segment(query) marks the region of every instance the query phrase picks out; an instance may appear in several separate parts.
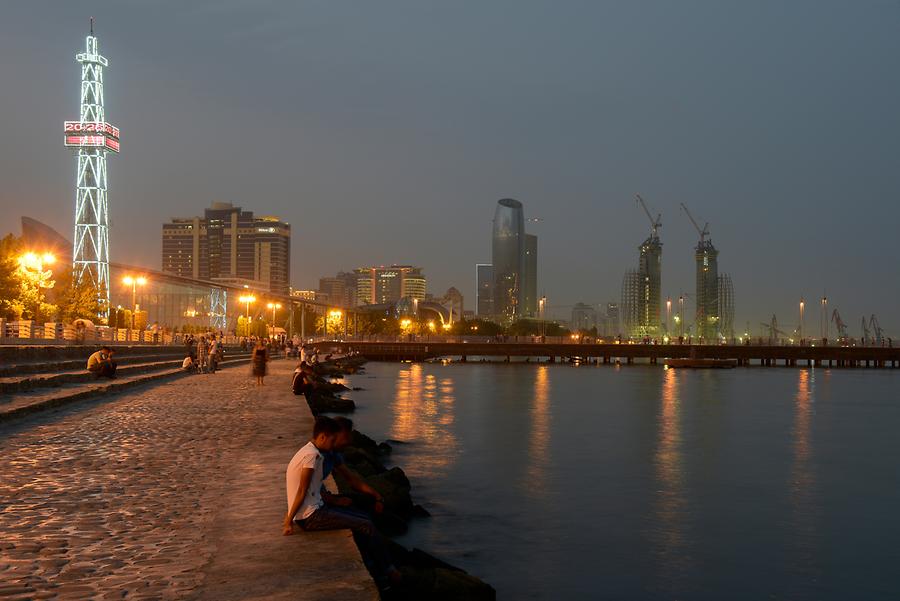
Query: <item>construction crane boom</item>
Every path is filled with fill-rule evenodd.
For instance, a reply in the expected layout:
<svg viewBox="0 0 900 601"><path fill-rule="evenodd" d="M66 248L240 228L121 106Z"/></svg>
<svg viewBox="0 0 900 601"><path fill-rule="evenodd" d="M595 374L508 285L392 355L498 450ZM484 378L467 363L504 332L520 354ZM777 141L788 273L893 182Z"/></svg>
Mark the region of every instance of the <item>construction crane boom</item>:
<svg viewBox="0 0 900 601"><path fill-rule="evenodd" d="M708 235L709 235L708 222L705 223L703 228L701 229L697 222L693 217L686 205L684 203L680 203L680 205L685 212L688 217L697 231L700 238L701 245L705 240Z"/></svg>
<svg viewBox="0 0 900 601"><path fill-rule="evenodd" d="M661 226L661 213L657 215L656 219L654 219L645 202L642 197L638 193L635 196L638 203L640 204L648 218L651 224L652 237L658 237L658 230Z"/></svg>
<svg viewBox="0 0 900 601"><path fill-rule="evenodd" d="M832 314L832 320L835 324L838 329L839 339L844 340L848 339L847 332L847 326L843 321L837 309L835 308Z"/></svg>

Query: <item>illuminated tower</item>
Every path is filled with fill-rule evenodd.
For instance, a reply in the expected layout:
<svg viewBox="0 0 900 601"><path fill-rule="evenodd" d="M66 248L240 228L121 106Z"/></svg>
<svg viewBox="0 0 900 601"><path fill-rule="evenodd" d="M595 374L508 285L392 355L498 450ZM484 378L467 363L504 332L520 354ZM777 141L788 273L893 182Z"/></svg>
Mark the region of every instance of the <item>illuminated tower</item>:
<svg viewBox="0 0 900 601"><path fill-rule="evenodd" d="M109 263L108 230L107 169L106 153L119 151L119 130L105 122L103 86L103 68L108 65L107 59L99 54L97 38L93 35L93 18L89 35L86 39L85 52L76 54L76 61L81 64L80 121L65 121L65 146L77 148L76 200L73 257L74 276L78 281L87 276L96 288L99 302L99 317L107 319L109 311Z"/></svg>

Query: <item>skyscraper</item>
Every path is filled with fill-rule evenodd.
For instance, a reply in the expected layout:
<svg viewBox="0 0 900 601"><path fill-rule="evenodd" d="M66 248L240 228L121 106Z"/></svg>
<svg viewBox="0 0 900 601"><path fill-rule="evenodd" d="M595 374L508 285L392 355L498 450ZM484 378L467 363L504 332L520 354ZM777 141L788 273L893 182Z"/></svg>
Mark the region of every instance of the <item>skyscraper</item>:
<svg viewBox="0 0 900 601"><path fill-rule="evenodd" d="M522 203L516 200L507 198L499 201L496 208L493 225L492 248L492 262L494 274L494 315L505 321L513 321L521 316L523 308L523 278L525 270L525 246L524 215Z"/></svg>
<svg viewBox="0 0 900 601"><path fill-rule="evenodd" d="M493 303L494 301L494 277L492 264L476 264L475 308L477 317L490 317L494 315Z"/></svg>
<svg viewBox="0 0 900 601"><path fill-rule="evenodd" d="M622 293L622 302L625 332L629 337L640 338L647 336L656 337L661 333L660 309L661 297L661 263L662 245L657 231L661 224L658 216L655 221L648 213L651 223L651 234L642 243L639 248L639 269L628 271L623 278Z"/></svg>
<svg viewBox="0 0 900 601"><path fill-rule="evenodd" d="M696 335L704 341L712 342L717 340L719 329L719 301L718 252L710 241L702 238L695 249L696 277L696 314L695 321Z"/></svg>
<svg viewBox="0 0 900 601"><path fill-rule="evenodd" d="M275 217L255 217L253 212L221 202L215 202L204 213L204 217L176 218L162 225L162 270L182 276L236 284L246 284L280 294L288 294L290 267L290 225Z"/></svg>

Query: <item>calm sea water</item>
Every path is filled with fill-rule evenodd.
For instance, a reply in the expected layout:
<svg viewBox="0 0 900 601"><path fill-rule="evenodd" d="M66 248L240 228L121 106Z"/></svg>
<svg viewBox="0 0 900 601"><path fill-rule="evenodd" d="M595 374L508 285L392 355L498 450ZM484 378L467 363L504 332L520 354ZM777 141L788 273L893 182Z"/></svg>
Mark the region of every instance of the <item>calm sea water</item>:
<svg viewBox="0 0 900 601"><path fill-rule="evenodd" d="M350 382L367 390L352 394L359 406L354 418L359 429L380 440L390 438L409 442L395 447L394 461L412 478L415 497L434 517L417 521L401 542L425 549L489 581L505 599L900 599L900 371L766 368L695 371L666 370L655 366L588 366L516 364L371 364Z"/></svg>

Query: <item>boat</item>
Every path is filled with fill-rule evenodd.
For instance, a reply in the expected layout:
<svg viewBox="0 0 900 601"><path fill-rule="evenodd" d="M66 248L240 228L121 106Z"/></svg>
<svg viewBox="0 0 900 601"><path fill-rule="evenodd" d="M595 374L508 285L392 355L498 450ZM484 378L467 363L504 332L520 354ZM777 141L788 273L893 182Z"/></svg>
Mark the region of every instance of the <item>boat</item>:
<svg viewBox="0 0 900 601"><path fill-rule="evenodd" d="M665 366L672 368L733 368L737 366L737 361L732 359L704 358L670 358L665 360Z"/></svg>

